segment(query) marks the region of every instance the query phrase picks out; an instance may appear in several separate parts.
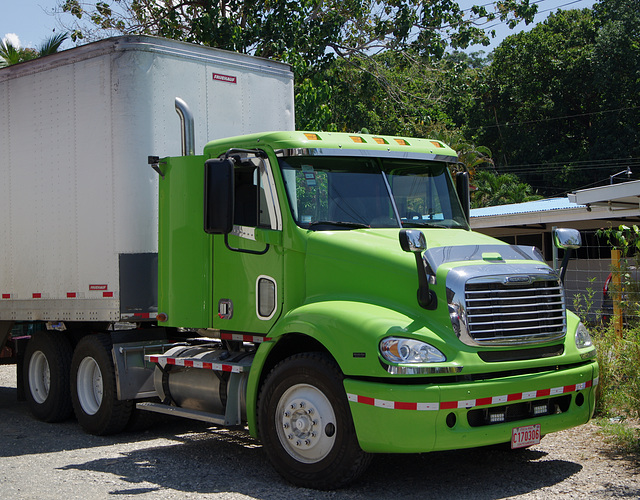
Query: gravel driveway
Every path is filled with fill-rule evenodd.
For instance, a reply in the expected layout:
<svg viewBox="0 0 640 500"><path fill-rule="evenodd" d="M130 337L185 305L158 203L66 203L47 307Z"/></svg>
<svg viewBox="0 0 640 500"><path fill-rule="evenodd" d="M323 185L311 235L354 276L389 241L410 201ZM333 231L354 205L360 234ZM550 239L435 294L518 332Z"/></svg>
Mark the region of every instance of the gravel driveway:
<svg viewBox="0 0 640 500"><path fill-rule="evenodd" d="M591 424L545 437L540 445L526 450L512 451L507 449L489 448L415 455L378 455L361 480L349 488L334 492L321 492L292 487L283 481L270 467L260 444L244 433L216 429L197 422L178 420L167 422L141 433L126 433L109 437L98 437L85 434L74 421L57 424L47 424L34 420L28 412L25 403L16 401L14 366L0 366L0 421L2 425L2 445L0 453L0 496L4 499L97 499L101 498L172 499L184 498L255 499L307 498L312 499L347 499L450 498L454 499L549 498L604 498L615 497L640 498L640 464L632 458L618 455L602 439Z"/></svg>

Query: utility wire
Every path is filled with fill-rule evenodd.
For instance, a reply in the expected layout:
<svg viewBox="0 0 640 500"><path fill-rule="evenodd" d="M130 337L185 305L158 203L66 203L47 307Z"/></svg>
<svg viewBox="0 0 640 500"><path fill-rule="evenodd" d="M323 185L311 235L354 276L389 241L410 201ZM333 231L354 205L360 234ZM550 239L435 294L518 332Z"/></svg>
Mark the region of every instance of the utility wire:
<svg viewBox="0 0 640 500"><path fill-rule="evenodd" d="M506 127L517 126L548 122L569 119L591 116L610 113L640 109L640 106L630 106L628 107L599 111L554 117L544 118L536 120L531 120L516 122L512 122L498 123L494 125L485 125L477 127L468 128L468 130L477 130L481 128L487 129L492 128Z"/></svg>

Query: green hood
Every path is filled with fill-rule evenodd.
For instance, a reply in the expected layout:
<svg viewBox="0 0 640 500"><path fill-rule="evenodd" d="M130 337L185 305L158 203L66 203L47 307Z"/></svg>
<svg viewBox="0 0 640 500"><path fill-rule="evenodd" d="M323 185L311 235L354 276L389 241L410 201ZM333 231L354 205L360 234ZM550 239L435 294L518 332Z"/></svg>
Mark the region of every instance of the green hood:
<svg viewBox="0 0 640 500"><path fill-rule="evenodd" d="M414 255L403 251L399 242L399 229L365 229L344 231L317 231L308 233L305 272L308 303L326 300L352 300L358 302L367 302L406 312L420 310L416 300L416 292L418 285L418 275ZM453 245L489 245L504 244L492 238L465 230L435 229L424 229L428 249Z"/></svg>

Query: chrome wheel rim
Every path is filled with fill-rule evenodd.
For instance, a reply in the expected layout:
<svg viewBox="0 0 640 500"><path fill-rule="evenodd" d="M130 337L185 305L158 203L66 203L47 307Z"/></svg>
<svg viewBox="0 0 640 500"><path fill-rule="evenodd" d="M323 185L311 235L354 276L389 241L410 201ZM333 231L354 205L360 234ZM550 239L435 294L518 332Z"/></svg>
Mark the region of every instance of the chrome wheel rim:
<svg viewBox="0 0 640 500"><path fill-rule="evenodd" d="M84 412L89 415L93 415L98 412L103 399L103 381L101 371L96 361L91 357L85 357L81 362L78 368L77 375L77 393L80 404Z"/></svg>
<svg viewBox="0 0 640 500"><path fill-rule="evenodd" d="M286 390L281 397L276 408L276 423L277 433L280 443L289 455L296 460L303 463L317 463L326 457L332 450L336 439L336 417L333 407L324 393L314 386L306 384L297 384Z"/></svg>
<svg viewBox="0 0 640 500"><path fill-rule="evenodd" d="M29 363L28 374L30 392L33 399L36 403L41 404L45 402L49 395L50 389L50 370L48 360L42 351L35 351L32 356Z"/></svg>

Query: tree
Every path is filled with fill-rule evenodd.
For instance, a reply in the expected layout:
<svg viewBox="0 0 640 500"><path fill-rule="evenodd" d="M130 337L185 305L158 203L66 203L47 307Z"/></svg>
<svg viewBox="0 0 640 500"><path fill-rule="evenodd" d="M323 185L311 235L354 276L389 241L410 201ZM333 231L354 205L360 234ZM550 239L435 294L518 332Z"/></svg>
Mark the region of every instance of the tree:
<svg viewBox="0 0 640 500"><path fill-rule="evenodd" d="M72 38L117 33L150 34L270 57L280 57L284 51L296 50L322 59L329 49L340 55L365 54L384 49L400 50L411 48L423 54L443 54L445 46L466 47L472 43L488 43L494 31L486 32L477 25L497 19L507 22L512 28L521 20L530 23L538 8L527 0L500 0L494 3L495 11L488 11L485 6L475 6L465 12L455 0L169 0L161 2L154 0L130 0L96 1L64 0L58 3L62 11L71 13L76 19Z"/></svg>
<svg viewBox="0 0 640 500"><path fill-rule="evenodd" d="M515 203L519 203L537 200L542 198L542 196L535 194L531 186L520 181L517 176L510 174L495 174L487 170L482 170L475 173L471 180L472 184L475 188L471 196L471 204L472 208L478 208Z"/></svg>
<svg viewBox="0 0 640 500"><path fill-rule="evenodd" d="M484 71L485 80L477 86L480 99L471 115L470 126L476 129L476 138L496 152L497 167L500 172L517 174L527 182L544 189L545 185L565 187L570 181L575 182L580 174L571 165L588 159L584 144L585 130L589 125L597 98L596 90L591 86L593 76L586 48L594 43L596 31L590 10L552 13L546 21L526 33L510 36L494 51L492 64ZM559 167L554 169L531 168L531 164L543 167ZM587 180L583 178L578 181L586 184Z"/></svg>
<svg viewBox="0 0 640 500"><path fill-rule="evenodd" d="M59 0L60 11L72 14L73 21L68 26L74 40L95 38L115 34L150 34L279 60L292 64L296 79L296 112L299 128L307 128L311 125L324 124L340 111L328 109L333 89L318 74L328 71L344 71L355 77L373 81L386 93L385 97L397 102L405 91L394 78L388 78L388 72L378 72L383 66L374 58L386 52L424 60L442 57L446 47L463 48L473 43L488 44L493 32L486 32L477 25L497 18L515 26L521 19L529 23L538 8L527 0L498 0L492 13L480 5L464 12L454 0L195 0L188 1L124 0L103 1ZM349 64L333 66L337 59ZM403 83L411 70L417 68L409 65ZM400 119L397 123L401 130L404 120Z"/></svg>
<svg viewBox="0 0 640 500"><path fill-rule="evenodd" d="M354 55L347 59L336 59L322 73L322 78L330 88L330 125L333 130L346 131L355 131L366 128L370 133L412 136L428 136L436 125L445 126L450 121L444 112L443 102L448 98L442 93L438 82L442 78L435 64L426 61L422 58L405 53L387 51L370 57L362 58Z"/></svg>
<svg viewBox="0 0 640 500"><path fill-rule="evenodd" d="M4 67L26 61L52 54L57 52L62 44L69 36L67 33L61 33L52 36L47 39L36 49L16 47L7 40L3 40L0 44L0 67Z"/></svg>
<svg viewBox="0 0 640 500"><path fill-rule="evenodd" d="M513 173L547 196L557 195L570 190L608 182L610 174L620 170L640 154L637 132L640 121L640 48L639 41L640 12L637 8L637 0L599 0L592 9L559 11L527 33L510 36L494 51L492 64L482 70L482 78L474 85L478 103L471 108L465 130L477 142L488 145L495 154L496 167L500 173Z"/></svg>
<svg viewBox="0 0 640 500"><path fill-rule="evenodd" d="M632 0L602 0L594 6L594 16L598 21L600 26L592 50L593 84L597 90L600 113L594 117L589 139L593 146L593 156L600 158L631 158L640 156L640 145L638 139L638 130L640 126L640 13L637 2Z"/></svg>

